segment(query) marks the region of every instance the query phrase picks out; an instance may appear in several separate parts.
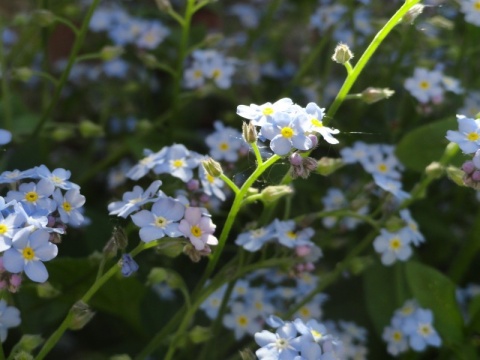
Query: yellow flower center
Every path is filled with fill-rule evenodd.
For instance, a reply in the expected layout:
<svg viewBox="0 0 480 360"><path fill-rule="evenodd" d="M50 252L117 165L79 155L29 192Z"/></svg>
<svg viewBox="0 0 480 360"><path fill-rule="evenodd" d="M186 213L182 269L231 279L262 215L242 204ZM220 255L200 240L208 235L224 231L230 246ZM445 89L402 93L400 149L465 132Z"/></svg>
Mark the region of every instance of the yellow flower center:
<svg viewBox="0 0 480 360"><path fill-rule="evenodd" d="M289 237L291 239L295 239L297 238L297 234L296 233L292 231L288 231L286 234L288 238Z"/></svg>
<svg viewBox="0 0 480 360"><path fill-rule="evenodd" d="M476 141L478 140L480 136L479 134L475 132L470 132L472 133L467 134L467 139L470 141Z"/></svg>
<svg viewBox="0 0 480 360"><path fill-rule="evenodd" d="M37 201L39 196L38 195L36 192L32 191L25 194L25 200L32 203Z"/></svg>
<svg viewBox="0 0 480 360"><path fill-rule="evenodd" d="M306 307L302 307L299 312L300 312L301 315L305 317L309 317L311 313L309 309Z"/></svg>
<svg viewBox="0 0 480 360"><path fill-rule="evenodd" d="M213 183L215 179L212 175L208 174L206 176L208 182L212 184Z"/></svg>
<svg viewBox="0 0 480 360"><path fill-rule="evenodd" d="M273 108L269 107L267 107L263 109L262 113L267 116L273 114L274 111Z"/></svg>
<svg viewBox="0 0 480 360"><path fill-rule="evenodd" d="M193 74L194 78L198 78L197 79L202 77L202 71L198 70L195 70Z"/></svg>
<svg viewBox="0 0 480 360"><path fill-rule="evenodd" d="M196 225L195 225L191 227L191 234L196 237L200 237L202 234L202 230Z"/></svg>
<svg viewBox="0 0 480 360"><path fill-rule="evenodd" d="M312 125L316 127L323 127L323 123L322 121L315 118L312 118L311 121Z"/></svg>
<svg viewBox="0 0 480 360"><path fill-rule="evenodd" d="M239 316L237 320L239 325L243 327L245 327L248 323L248 318L246 316L242 315L240 316Z"/></svg>
<svg viewBox="0 0 480 360"><path fill-rule="evenodd" d="M4 234L8 231L8 227L4 224L0 224L0 235L2 235Z"/></svg>
<svg viewBox="0 0 480 360"><path fill-rule="evenodd" d="M430 88L430 83L427 81L421 81L419 85L420 85L420 89L421 88L424 90L426 90Z"/></svg>
<svg viewBox="0 0 480 360"><path fill-rule="evenodd" d="M321 338L322 338L322 334L319 332L315 330L311 330L311 333L315 340L317 340Z"/></svg>
<svg viewBox="0 0 480 360"><path fill-rule="evenodd" d="M153 44L156 40L156 39L155 35L151 32L150 32L146 34L144 38L144 41L148 43L149 44Z"/></svg>
<svg viewBox="0 0 480 360"><path fill-rule="evenodd" d="M72 207L70 203L66 202L65 201L62 205L63 210L68 213L72 210Z"/></svg>
<svg viewBox="0 0 480 360"><path fill-rule="evenodd" d="M162 228L164 228L167 224L167 220L163 217L160 216L155 219L155 226Z"/></svg>
<svg viewBox="0 0 480 360"><path fill-rule="evenodd" d="M215 69L212 73L213 80L214 79L216 79L221 76L221 72L222 73L220 69Z"/></svg>
<svg viewBox="0 0 480 360"><path fill-rule="evenodd" d="M148 156L149 157L146 157L141 160L140 161L140 162L142 165L146 165L152 162L152 157Z"/></svg>
<svg viewBox="0 0 480 360"><path fill-rule="evenodd" d="M227 151L229 149L229 145L227 143L223 142L219 144L219 149L223 151Z"/></svg>
<svg viewBox="0 0 480 360"><path fill-rule="evenodd" d="M22 254L25 260L31 260L35 257L35 253L33 249L30 247L26 247L22 250Z"/></svg>
<svg viewBox="0 0 480 360"><path fill-rule="evenodd" d="M394 238L390 240L390 247L395 251L401 248L402 243L400 239L398 238Z"/></svg>
<svg viewBox="0 0 480 360"><path fill-rule="evenodd" d="M288 127L283 127L281 131L281 135L286 138L291 138L294 134L294 132L292 128Z"/></svg>
<svg viewBox="0 0 480 360"><path fill-rule="evenodd" d="M430 328L429 324L420 324L419 328L418 329L419 334L423 336L428 336L431 332L431 326Z"/></svg>
<svg viewBox="0 0 480 360"><path fill-rule="evenodd" d="M476 11L480 11L480 1L476 1L474 4L474 8Z"/></svg>
<svg viewBox="0 0 480 360"><path fill-rule="evenodd" d="M393 340L397 342L401 341L403 337L401 332L399 331L394 331L392 335Z"/></svg>
<svg viewBox="0 0 480 360"><path fill-rule="evenodd" d="M173 166L177 168L179 168L184 166L184 161L180 159L176 159L178 160L173 160Z"/></svg>
<svg viewBox="0 0 480 360"><path fill-rule="evenodd" d="M51 178L52 182L53 182L57 184L61 184L62 183L62 179L57 176L54 176Z"/></svg>
<svg viewBox="0 0 480 360"><path fill-rule="evenodd" d="M383 164L379 164L378 166L378 170L381 172L386 172L388 169L387 165L382 163Z"/></svg>

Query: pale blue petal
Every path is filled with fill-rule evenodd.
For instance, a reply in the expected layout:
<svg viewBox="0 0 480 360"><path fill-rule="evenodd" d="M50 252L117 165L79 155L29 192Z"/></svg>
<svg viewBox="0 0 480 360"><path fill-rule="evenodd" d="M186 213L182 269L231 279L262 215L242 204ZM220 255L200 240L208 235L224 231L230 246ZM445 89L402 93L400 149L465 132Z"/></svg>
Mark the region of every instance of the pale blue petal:
<svg viewBox="0 0 480 360"><path fill-rule="evenodd" d="M291 149L291 142L287 139L281 136L277 136L270 142L270 147L275 154L282 156L288 154L288 153Z"/></svg>
<svg viewBox="0 0 480 360"><path fill-rule="evenodd" d="M24 260L22 255L15 249L10 249L6 251L5 252L3 256L3 264L6 270L12 273L18 273L22 271L23 271L24 265Z"/></svg>
<svg viewBox="0 0 480 360"><path fill-rule="evenodd" d="M45 282L48 278L48 273L46 268L44 264L40 261L29 261L25 266L25 274L33 281L41 283Z"/></svg>

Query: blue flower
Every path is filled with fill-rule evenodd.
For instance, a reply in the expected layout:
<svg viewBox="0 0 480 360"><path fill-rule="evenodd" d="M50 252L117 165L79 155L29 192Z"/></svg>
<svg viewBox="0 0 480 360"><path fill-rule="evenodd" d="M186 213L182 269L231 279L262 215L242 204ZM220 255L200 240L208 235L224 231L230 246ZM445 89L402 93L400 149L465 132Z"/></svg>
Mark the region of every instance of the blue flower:
<svg viewBox="0 0 480 360"><path fill-rule="evenodd" d="M73 226L80 226L84 221L84 217L80 211L85 202L85 197L81 195L78 189L70 189L63 195L60 189L56 189L53 195L54 200L57 202L57 209L60 215L61 221L65 224L70 224Z"/></svg>
<svg viewBox="0 0 480 360"><path fill-rule="evenodd" d="M165 161L168 151L169 147L164 147L159 151L155 153L148 149L144 149L144 158L139 161L139 163L134 166L126 173L126 177L127 177L133 180L138 180L147 174L151 170L155 167L161 164Z"/></svg>
<svg viewBox="0 0 480 360"><path fill-rule="evenodd" d="M310 123L306 115L301 113L293 116L286 113L280 112L273 116L273 121L262 126L260 134L269 140L271 140L270 147L275 154L282 156L288 154L292 148L292 147L299 150L310 150L313 146L313 141L305 134L309 129Z"/></svg>
<svg viewBox="0 0 480 360"><path fill-rule="evenodd" d="M135 224L141 228L139 233L141 240L147 243L165 236L174 237L178 237L184 235L179 230L179 221L183 218L185 211L185 206L178 201L169 197L162 197L153 204L151 211L146 210L142 210L132 216L132 219Z"/></svg>
<svg viewBox="0 0 480 360"><path fill-rule="evenodd" d="M52 195L55 188L53 184L48 180L44 179L40 179L39 183L30 182L32 183L24 183L19 186L18 191L9 191L6 197L6 201L16 200L20 202L31 211L35 209L44 209L52 213L56 208L56 203L49 197Z"/></svg>
<svg viewBox="0 0 480 360"><path fill-rule="evenodd" d="M293 248L299 246L305 245L314 246L310 239L314 234L313 228L306 228L299 231L295 231L296 224L293 220L283 221L275 220L274 226L279 243L289 248Z"/></svg>
<svg viewBox="0 0 480 360"><path fill-rule="evenodd" d="M376 252L382 254L381 260L384 265L391 265L398 260L405 261L410 257L412 253L412 249L410 245L410 239L408 235L405 231L393 232L395 233L390 232L385 229L381 229L381 234L374 240L373 245Z"/></svg>
<svg viewBox="0 0 480 360"><path fill-rule="evenodd" d="M12 273L19 273L23 271L33 281L41 283L45 282L48 278L48 272L43 262L51 260L57 256L58 250L56 245L52 244L49 240L50 236L48 232L44 230L36 230L32 232L27 227L18 231L14 236L12 240L12 247L5 252L3 258L4 266L6 270Z"/></svg>
<svg viewBox="0 0 480 360"><path fill-rule="evenodd" d="M11 142L12 136L11 132L7 130L3 129L0 129L0 145L5 145Z"/></svg>
<svg viewBox="0 0 480 360"><path fill-rule="evenodd" d="M5 341L7 337L7 332L9 328L18 326L21 322L20 315L20 311L15 307L11 306L7 306L6 301L2 299L0 302L0 338L1 342Z"/></svg>
<svg viewBox="0 0 480 360"><path fill-rule="evenodd" d="M145 27L143 31L136 42L136 45L141 48L148 49L154 49L169 35L170 31L158 21L150 21L145 23Z"/></svg>
<svg viewBox="0 0 480 360"><path fill-rule="evenodd" d="M432 325L433 321L433 314L431 310L418 308L412 316L406 319L403 326L403 330L409 337L409 343L412 348L417 351L422 351L429 345L436 347L441 345L442 341L438 334Z"/></svg>
<svg viewBox="0 0 480 360"><path fill-rule="evenodd" d="M265 330L255 334L255 342L262 347L255 352L255 353L260 360L272 360L276 359L283 360L294 360L299 354L300 348L301 346L299 338L297 338L297 330L294 324L288 322L276 329L276 333Z"/></svg>
<svg viewBox="0 0 480 360"><path fill-rule="evenodd" d="M253 230L248 231L240 234L235 241L236 244L243 247L246 251L254 252L258 251L262 246L273 238L274 232L273 225L268 225L270 226L260 228Z"/></svg>
<svg viewBox="0 0 480 360"><path fill-rule="evenodd" d="M448 130L446 138L450 141L458 144L460 148L464 153L469 154L474 153L480 149L480 120L478 119L468 118L464 116L457 115L457 119L459 127L459 130L457 131Z"/></svg>
<svg viewBox="0 0 480 360"><path fill-rule="evenodd" d="M292 99L287 98L283 98L272 104L268 102L262 105L251 104L250 106L242 105L237 106L237 114L240 116L250 120L254 125L258 126L262 126L273 121L273 116L280 112L287 112L293 105Z"/></svg>
<svg viewBox="0 0 480 360"><path fill-rule="evenodd" d="M51 172L45 165L43 165L34 168L36 175L40 178L48 180L56 187L66 190L75 189L80 189L80 186L67 180L71 177L71 172L62 168L55 169Z"/></svg>
<svg viewBox="0 0 480 360"><path fill-rule="evenodd" d="M127 218L128 215L140 209L140 207L146 203L150 202L154 202L157 198L157 192L162 183L160 180L155 180L145 191L139 186L134 186L133 191L129 192L125 192L123 196L122 201L113 202L108 205L109 215L116 215L120 217Z"/></svg>
<svg viewBox="0 0 480 360"><path fill-rule="evenodd" d="M130 254L124 254L122 255L121 264L121 272L124 277L128 277L138 270L139 267Z"/></svg>
<svg viewBox="0 0 480 360"><path fill-rule="evenodd" d="M193 178L193 169L199 165L200 161L200 157L197 153L190 151L183 145L179 144L175 144L169 148L167 153L165 156L165 162L154 167L154 171L156 174L167 173L182 180L182 181L187 182Z"/></svg>

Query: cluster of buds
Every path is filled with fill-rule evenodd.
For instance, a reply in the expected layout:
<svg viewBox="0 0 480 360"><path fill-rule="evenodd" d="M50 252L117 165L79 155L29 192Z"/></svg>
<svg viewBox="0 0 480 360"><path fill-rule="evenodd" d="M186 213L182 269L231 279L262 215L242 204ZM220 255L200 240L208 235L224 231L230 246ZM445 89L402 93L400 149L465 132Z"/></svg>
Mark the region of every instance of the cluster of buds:
<svg viewBox="0 0 480 360"><path fill-rule="evenodd" d="M294 179L300 177L305 179L309 176L311 172L316 170L318 165L316 159L309 157L304 157L297 152L295 152L289 158L291 166L290 171L290 176Z"/></svg>
<svg viewBox="0 0 480 360"><path fill-rule="evenodd" d="M465 173L463 179L464 184L475 189L476 190L480 190L480 150L477 150L472 160L467 161L462 165L462 169Z"/></svg>

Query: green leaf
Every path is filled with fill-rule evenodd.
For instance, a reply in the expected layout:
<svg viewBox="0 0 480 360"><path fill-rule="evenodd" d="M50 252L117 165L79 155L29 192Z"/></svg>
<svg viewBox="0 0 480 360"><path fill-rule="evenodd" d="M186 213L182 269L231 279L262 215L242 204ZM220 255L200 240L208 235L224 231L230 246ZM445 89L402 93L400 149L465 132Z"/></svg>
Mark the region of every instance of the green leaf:
<svg viewBox="0 0 480 360"><path fill-rule="evenodd" d="M363 274L365 301L370 318L378 335L381 336L385 327L389 324L395 310L399 308L408 297L403 279L398 279L396 267L387 267L378 262L373 266L369 267Z"/></svg>
<svg viewBox="0 0 480 360"><path fill-rule="evenodd" d="M445 343L450 346L463 343L463 319L457 304L455 293L456 286L450 279L435 269L426 265L411 261L406 264L406 274L408 283L414 296L421 306L430 309L434 314L434 326L437 330Z"/></svg>
<svg viewBox="0 0 480 360"><path fill-rule="evenodd" d="M438 161L442 156L448 141L445 136L448 130L455 130L459 127L455 118L448 118L442 120L427 124L416 128L404 136L397 145L396 154L403 165L412 170L423 172L426 166L434 161ZM462 162L463 157L460 152L453 160L452 163L459 166Z"/></svg>

